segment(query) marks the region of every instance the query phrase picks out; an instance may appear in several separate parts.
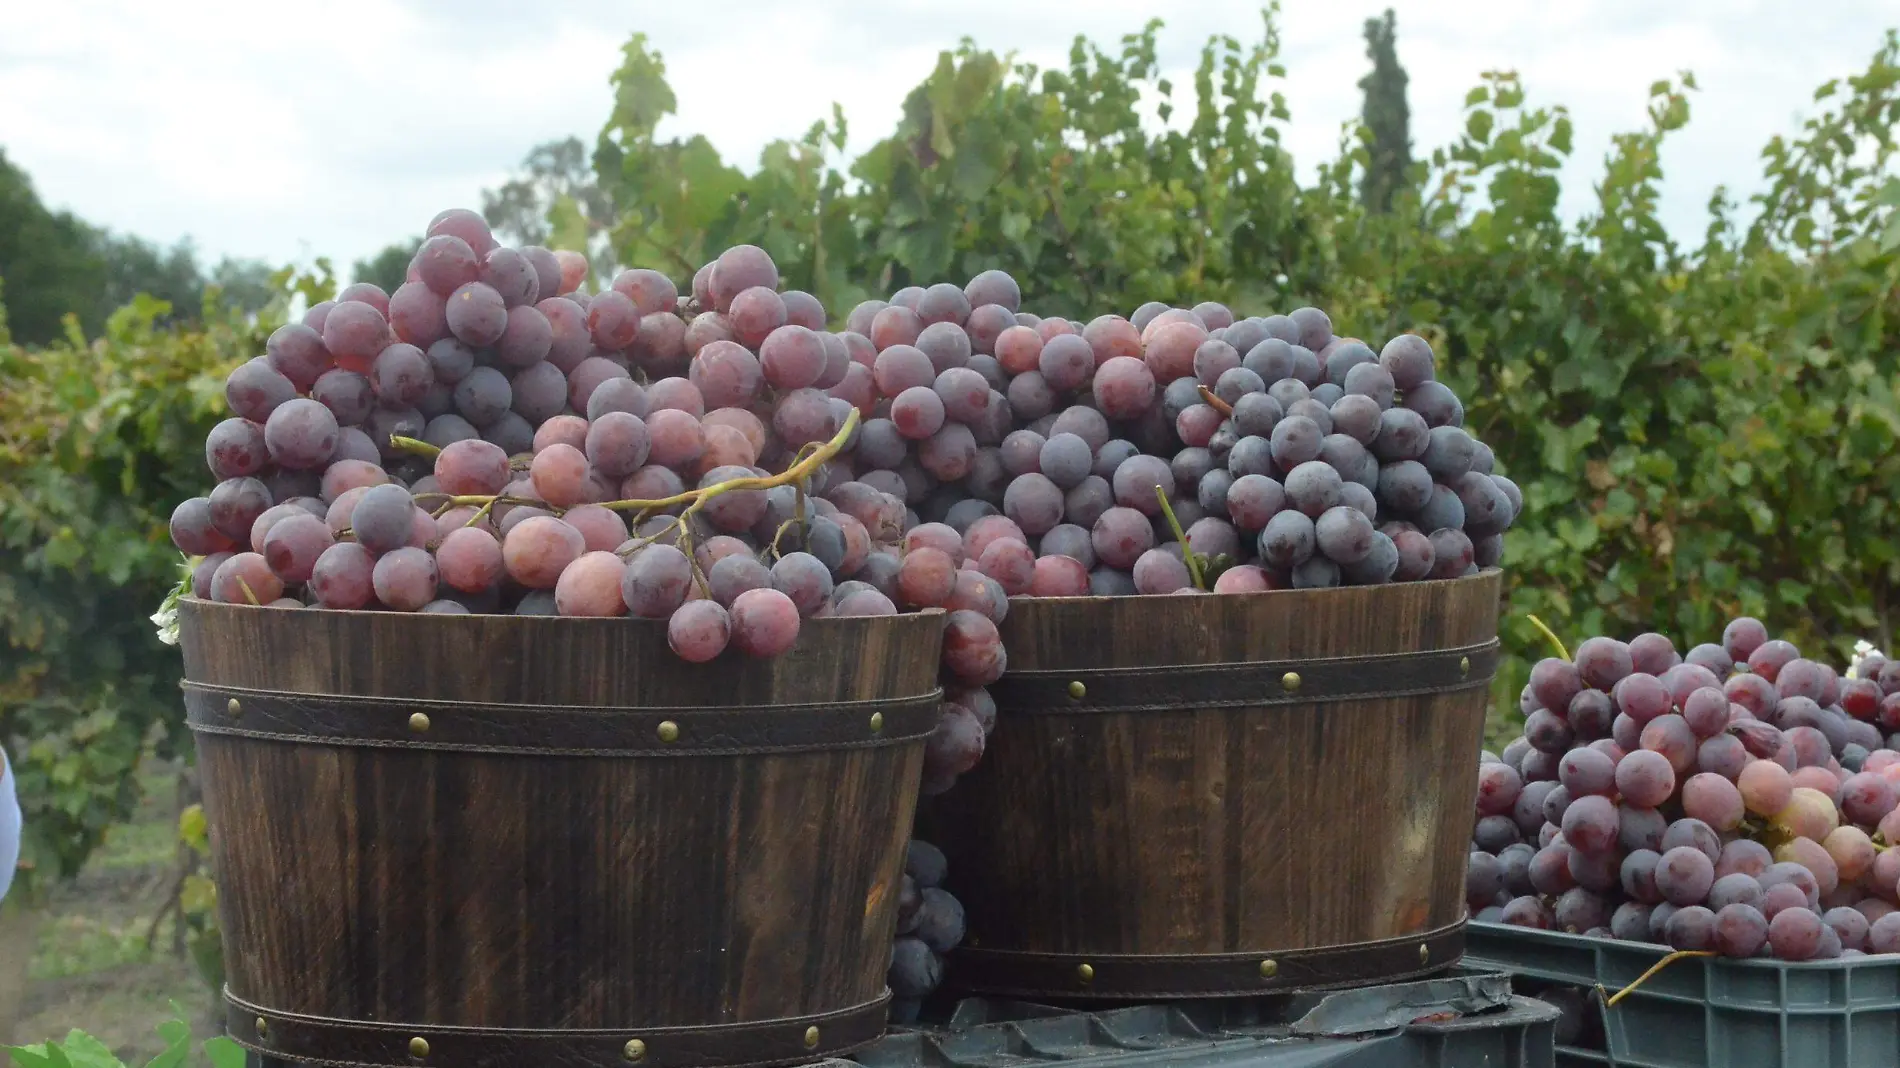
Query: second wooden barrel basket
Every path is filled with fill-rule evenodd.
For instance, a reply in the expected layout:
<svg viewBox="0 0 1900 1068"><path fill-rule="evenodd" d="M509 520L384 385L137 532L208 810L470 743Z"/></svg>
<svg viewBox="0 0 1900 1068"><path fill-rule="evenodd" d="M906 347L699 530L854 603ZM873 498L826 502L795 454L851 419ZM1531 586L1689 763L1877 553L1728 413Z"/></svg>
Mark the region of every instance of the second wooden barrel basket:
<svg viewBox="0 0 1900 1068"><path fill-rule="evenodd" d="M226 1032L256 1052L292 1062L470 1068L535 1065L701 1068L798 1063L848 1051L882 1035L889 996L884 981L926 737L936 724L941 613L811 621L792 652L763 661L733 655L691 666L668 652L663 622L292 610L185 601L180 609L188 720L196 736L223 923Z"/></svg>
<svg viewBox="0 0 1900 1068"><path fill-rule="evenodd" d="M1498 655L1499 571L1454 580L1243 595L1015 600L1003 625L1010 670L992 689L999 717L981 763L920 812L920 835L946 850L950 888L967 909L968 937L950 961L949 982L973 992L1035 998L1133 999L1249 995L1387 981L1444 970L1462 955L1465 869L1473 816L1473 768Z"/></svg>

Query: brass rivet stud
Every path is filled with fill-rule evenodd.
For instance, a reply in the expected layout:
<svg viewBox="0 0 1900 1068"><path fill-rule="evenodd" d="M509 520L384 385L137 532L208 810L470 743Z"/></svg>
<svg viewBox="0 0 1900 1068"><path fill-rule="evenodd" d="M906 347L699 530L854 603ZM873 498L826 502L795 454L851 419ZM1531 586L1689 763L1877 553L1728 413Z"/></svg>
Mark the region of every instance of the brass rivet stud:
<svg viewBox="0 0 1900 1068"><path fill-rule="evenodd" d="M871 715L869 723L872 733L881 733L884 727L884 716L880 711Z"/></svg>
<svg viewBox="0 0 1900 1068"><path fill-rule="evenodd" d="M412 732L418 734L425 733L431 728L431 720L427 714L420 712L415 712L409 719L409 727Z"/></svg>
<svg viewBox="0 0 1900 1068"><path fill-rule="evenodd" d="M1277 975L1278 967L1277 962L1272 959L1262 960L1259 966L1259 973L1261 977L1269 979L1273 978Z"/></svg>
<svg viewBox="0 0 1900 1068"><path fill-rule="evenodd" d="M426 1058L429 1054L430 1046L427 1040L420 1036L410 1038L408 1046L409 1055L413 1058L418 1059Z"/></svg>
<svg viewBox="0 0 1900 1068"><path fill-rule="evenodd" d="M644 1041L636 1038L628 1041L623 1048L623 1058L630 1062L639 1062L646 1056L647 1048Z"/></svg>
<svg viewBox="0 0 1900 1068"><path fill-rule="evenodd" d="M1283 675L1281 682L1284 690L1288 692L1295 692L1301 687L1302 679L1298 673L1289 671Z"/></svg>
<svg viewBox="0 0 1900 1068"><path fill-rule="evenodd" d="M230 716L237 717L241 715L242 709L241 703L237 698L233 697L227 701L227 711Z"/></svg>
<svg viewBox="0 0 1900 1068"><path fill-rule="evenodd" d="M820 1031L818 1027L814 1025L807 1028L803 1037L803 1044L808 1049L816 1048L820 1039Z"/></svg>
<svg viewBox="0 0 1900 1068"><path fill-rule="evenodd" d="M672 743L678 740L680 733L678 725L671 721L664 721L658 725L657 736L662 743Z"/></svg>
<svg viewBox="0 0 1900 1068"><path fill-rule="evenodd" d="M255 1029L257 1034L260 1039L268 1037L269 1029L268 1021L262 1017L258 1017L255 1021Z"/></svg>
<svg viewBox="0 0 1900 1068"><path fill-rule="evenodd" d="M1459 664L1459 668L1461 676L1468 676L1470 669L1470 661L1468 657L1461 657Z"/></svg>
<svg viewBox="0 0 1900 1068"><path fill-rule="evenodd" d="M1092 981L1094 974L1094 970L1090 964L1086 963L1082 963L1076 967L1076 977L1083 983L1088 983Z"/></svg>
<svg viewBox="0 0 1900 1068"><path fill-rule="evenodd" d="M1428 945L1421 943L1419 947L1419 959L1421 964L1430 962L1430 950Z"/></svg>
<svg viewBox="0 0 1900 1068"><path fill-rule="evenodd" d="M1078 680L1070 682L1067 688L1071 698L1078 700L1083 699L1087 693L1087 689L1084 683Z"/></svg>

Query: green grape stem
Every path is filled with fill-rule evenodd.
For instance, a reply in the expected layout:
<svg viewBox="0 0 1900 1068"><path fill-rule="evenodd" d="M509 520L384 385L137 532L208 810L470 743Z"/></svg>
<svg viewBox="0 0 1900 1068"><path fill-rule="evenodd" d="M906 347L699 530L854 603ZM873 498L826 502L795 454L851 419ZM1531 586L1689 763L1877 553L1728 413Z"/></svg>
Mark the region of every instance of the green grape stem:
<svg viewBox="0 0 1900 1068"><path fill-rule="evenodd" d="M1535 615L1526 615L1528 620L1554 647L1561 658L1566 661L1570 661L1572 657L1570 652L1552 630L1540 619Z"/></svg>
<svg viewBox="0 0 1900 1068"><path fill-rule="evenodd" d="M432 459L442 452L441 448L421 440L398 435L393 435L389 438L392 449L417 455Z"/></svg>
<svg viewBox="0 0 1900 1068"><path fill-rule="evenodd" d="M631 525L635 528L652 513L685 504L672 529L678 529L680 549L693 561L693 550L690 518L711 500L725 493L747 490L767 490L789 484L799 488L797 515L802 519L804 512L804 486L817 469L841 452L859 425L861 414L854 406L833 438L823 444L808 443L797 452L798 460L778 475L741 477L654 500L634 499L606 502L602 506L613 510L637 512ZM453 495L442 493L417 494L418 499L442 500L431 514L437 519L457 506L479 506L466 525L474 525L498 503L546 508L558 516L565 511L538 500L502 495ZM398 450L429 456L437 455L441 450L425 442L400 436L391 436L391 446ZM693 567L695 578L704 591L707 587L695 560ZM662 535L658 534L640 540L631 551L636 551Z"/></svg>
<svg viewBox="0 0 1900 1068"><path fill-rule="evenodd" d="M1199 563L1162 487L1157 484L1155 491L1163 513L1182 550L1182 555L1195 587L1204 592L1208 589Z"/></svg>

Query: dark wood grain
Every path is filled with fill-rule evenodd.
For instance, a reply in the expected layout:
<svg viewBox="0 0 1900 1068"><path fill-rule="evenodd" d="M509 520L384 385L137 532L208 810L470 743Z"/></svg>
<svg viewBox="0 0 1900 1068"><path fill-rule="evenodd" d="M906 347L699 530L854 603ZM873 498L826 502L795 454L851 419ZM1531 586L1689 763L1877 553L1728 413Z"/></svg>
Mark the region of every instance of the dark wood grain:
<svg viewBox="0 0 1900 1068"><path fill-rule="evenodd" d="M949 886L968 911L968 954L951 962L951 981L988 992L1069 997L1249 994L1287 986L1361 982L1450 965L1457 955L1441 946L1396 955L1342 952L1337 974L1324 971L1325 950L1395 939L1443 937L1464 919L1463 882L1472 816L1472 761L1480 743L1492 658L1486 657L1466 687L1447 692L1292 702L1276 685L1256 704L1197 705L1193 686L1180 686L1169 706L1052 714L1011 710L1005 682L997 688L999 719L981 764L920 812L920 836L939 844L949 856ZM1014 600L1003 628L1011 674L1371 656L1484 646L1496 637L1500 574L1492 571L1461 580L1234 596ZM1141 956L1170 957L1171 980L1113 982ZM1312 966L1288 970L1232 967L1240 955L1268 959L1296 952ZM1092 958L1117 958L1092 980L1077 973Z"/></svg>
<svg viewBox="0 0 1900 1068"><path fill-rule="evenodd" d="M280 610L186 602L180 609L186 679L223 688L380 697L393 723L440 702L479 702L484 730L504 728L515 746L503 754L200 732L198 742L231 996L283 1016L421 1027L613 1031L592 1040L611 1051L645 1031L825 1016L880 1000L922 757L922 736L799 751L551 755L520 751L521 725L496 722L509 705L524 724L550 706L681 709L680 720L744 707L833 705L858 724L858 702L929 694L936 686L942 614L808 621L794 650L770 661L728 656L690 666L667 651L662 622ZM695 1037L695 1047L672 1057L657 1038L642 1063L667 1065L735 1060ZM541 741L549 751L575 749L562 717L550 715ZM334 736L341 720L277 702ZM287 1056L268 1037L235 1036ZM384 1063L414 1063L398 1049Z"/></svg>

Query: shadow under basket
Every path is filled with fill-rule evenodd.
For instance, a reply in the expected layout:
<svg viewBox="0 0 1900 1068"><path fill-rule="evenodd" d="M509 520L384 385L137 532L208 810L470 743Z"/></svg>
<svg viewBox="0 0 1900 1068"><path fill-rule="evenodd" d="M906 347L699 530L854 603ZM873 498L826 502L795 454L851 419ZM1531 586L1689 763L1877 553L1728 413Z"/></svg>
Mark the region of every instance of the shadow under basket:
<svg viewBox="0 0 1900 1068"><path fill-rule="evenodd" d="M967 909L968 938L951 959L947 981L962 990L1026 998L1126 1000L1250 995L1391 981L1444 971L1462 955L1473 771L1498 657L1499 571L1453 580L1242 595L1015 600L1003 625L1010 670L992 689L999 716L982 761L943 795L924 801L918 835L943 847L949 859L948 887Z"/></svg>
<svg viewBox="0 0 1900 1068"><path fill-rule="evenodd" d="M774 659L728 655L694 666L669 653L663 621L291 610L186 601L179 606L188 716L197 744L223 926L226 1031L257 1053L294 1062L490 1068L525 1064L694 1068L795 1063L850 1051L882 1035L889 995L884 981L926 737L937 722L941 613L806 621L794 649Z"/></svg>

